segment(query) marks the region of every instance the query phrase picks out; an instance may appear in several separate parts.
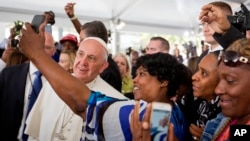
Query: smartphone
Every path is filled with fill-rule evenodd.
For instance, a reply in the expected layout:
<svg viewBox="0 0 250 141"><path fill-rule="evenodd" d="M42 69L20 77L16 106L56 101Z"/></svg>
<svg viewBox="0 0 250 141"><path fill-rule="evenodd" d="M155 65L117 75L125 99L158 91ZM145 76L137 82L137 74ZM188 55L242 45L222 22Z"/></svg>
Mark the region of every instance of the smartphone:
<svg viewBox="0 0 250 141"><path fill-rule="evenodd" d="M169 124L171 115L172 107L170 104L166 103L157 102L153 102L152 104L151 121L151 140L154 141L158 141L164 137L165 139L167 138L168 124Z"/></svg>
<svg viewBox="0 0 250 141"><path fill-rule="evenodd" d="M39 33L39 29L40 25L44 22L45 18L45 16L43 15L35 15L32 20L31 25L33 29L36 33Z"/></svg>

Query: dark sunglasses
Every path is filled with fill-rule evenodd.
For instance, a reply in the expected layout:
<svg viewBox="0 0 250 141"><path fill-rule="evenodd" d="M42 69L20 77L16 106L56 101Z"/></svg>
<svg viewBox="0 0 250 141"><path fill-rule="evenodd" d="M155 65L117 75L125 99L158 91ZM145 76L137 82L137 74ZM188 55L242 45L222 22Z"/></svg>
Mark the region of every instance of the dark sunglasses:
<svg viewBox="0 0 250 141"><path fill-rule="evenodd" d="M241 63L248 64L250 64L249 59L245 57L239 55L237 52L233 51L226 51L222 53L223 54L219 56L219 64L222 60L224 64L231 67L235 67L237 65Z"/></svg>

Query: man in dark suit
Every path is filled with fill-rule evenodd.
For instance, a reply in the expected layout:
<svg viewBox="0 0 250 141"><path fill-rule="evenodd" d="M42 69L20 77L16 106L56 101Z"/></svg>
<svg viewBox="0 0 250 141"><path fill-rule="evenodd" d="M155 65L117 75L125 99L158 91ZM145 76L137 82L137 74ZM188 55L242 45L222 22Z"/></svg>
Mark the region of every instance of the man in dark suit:
<svg viewBox="0 0 250 141"><path fill-rule="evenodd" d="M31 62L22 64L10 67L5 67L0 74L0 128L2 132L0 132L0 137L5 140L12 141L16 141L21 139L23 131L24 123L26 118L28 98L32 89L33 85L32 83L34 78L33 73L37 71L37 69ZM44 48L47 54L51 56L55 53L55 49L53 41L53 38L51 34L45 32L45 44ZM45 78L42 78L42 82L46 82Z"/></svg>

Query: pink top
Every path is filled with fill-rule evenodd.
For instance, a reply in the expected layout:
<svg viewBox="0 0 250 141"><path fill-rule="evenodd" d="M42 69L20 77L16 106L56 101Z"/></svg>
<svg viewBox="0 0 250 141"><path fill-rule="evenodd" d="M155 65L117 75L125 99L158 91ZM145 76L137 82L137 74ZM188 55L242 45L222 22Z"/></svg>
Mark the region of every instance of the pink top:
<svg viewBox="0 0 250 141"><path fill-rule="evenodd" d="M221 133L217 139L215 140L217 141L221 141L228 140L230 135L230 125L235 125L236 124L238 120L236 119L234 120L233 120L223 129L223 133L222 131ZM250 120L249 120L246 125L250 125Z"/></svg>

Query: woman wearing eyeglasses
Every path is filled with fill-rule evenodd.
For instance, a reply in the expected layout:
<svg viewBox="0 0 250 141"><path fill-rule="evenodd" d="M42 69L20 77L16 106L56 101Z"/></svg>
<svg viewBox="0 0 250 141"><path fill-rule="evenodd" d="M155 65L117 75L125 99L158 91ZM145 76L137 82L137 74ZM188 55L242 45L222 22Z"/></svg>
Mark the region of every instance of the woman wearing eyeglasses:
<svg viewBox="0 0 250 141"><path fill-rule="evenodd" d="M221 107L222 111L216 118L208 122L206 126L202 135L201 140L209 141L214 140L218 141L225 140L230 140L230 125L250 125L250 105L249 107L250 99L250 86L249 88L250 81L249 76L250 78L250 67L249 63L250 55L250 39L240 39L235 42L231 45L229 47L223 54L220 58L219 63L219 82L214 92L221 98L219 103Z"/></svg>

